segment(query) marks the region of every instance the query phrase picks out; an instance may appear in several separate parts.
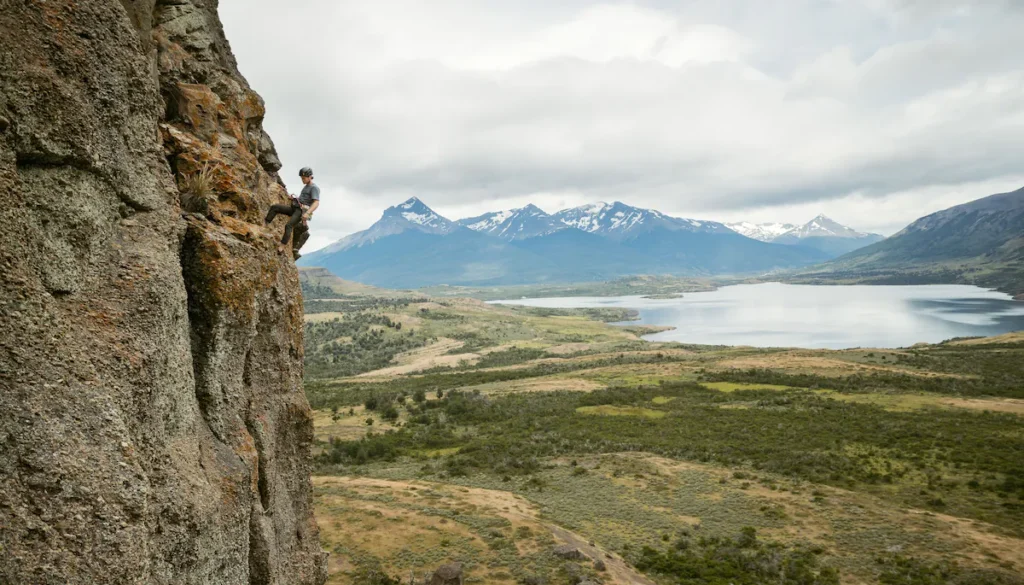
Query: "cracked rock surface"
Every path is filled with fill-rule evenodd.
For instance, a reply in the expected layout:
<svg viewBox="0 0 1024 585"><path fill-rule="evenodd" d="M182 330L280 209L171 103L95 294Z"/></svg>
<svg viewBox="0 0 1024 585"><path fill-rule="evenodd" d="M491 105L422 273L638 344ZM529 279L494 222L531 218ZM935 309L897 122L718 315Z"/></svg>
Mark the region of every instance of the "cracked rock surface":
<svg viewBox="0 0 1024 585"><path fill-rule="evenodd" d="M264 103L240 75L218 19L216 0L0 0L0 307L0 583L321 584L327 575L312 510L310 476L311 414L302 390L302 306L296 269L289 258L275 254L275 236L260 225L269 204L287 201L272 140L263 130Z"/></svg>

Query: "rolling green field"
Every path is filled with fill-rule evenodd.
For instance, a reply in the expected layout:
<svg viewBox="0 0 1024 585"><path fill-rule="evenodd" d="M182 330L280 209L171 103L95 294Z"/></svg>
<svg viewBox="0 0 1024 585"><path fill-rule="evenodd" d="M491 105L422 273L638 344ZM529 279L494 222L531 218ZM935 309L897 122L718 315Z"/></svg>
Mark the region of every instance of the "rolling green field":
<svg viewBox="0 0 1024 585"><path fill-rule="evenodd" d="M307 394L316 412L316 505L325 548L331 552L330 583L407 583L449 560L463 562L468 583L574 583L586 578L604 583L784 583L1017 584L1024 572L1024 333L893 350L771 350L642 342L643 330L606 325L630 315L499 307L471 300L361 290L321 278L315 301L307 303ZM580 551L579 559L554 554L559 543Z"/></svg>

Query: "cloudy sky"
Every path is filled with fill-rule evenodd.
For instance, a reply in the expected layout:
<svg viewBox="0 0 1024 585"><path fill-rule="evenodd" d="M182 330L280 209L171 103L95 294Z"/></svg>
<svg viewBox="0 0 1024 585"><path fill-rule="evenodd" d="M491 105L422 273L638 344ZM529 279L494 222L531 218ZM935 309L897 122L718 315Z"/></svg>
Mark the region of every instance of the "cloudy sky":
<svg viewBox="0 0 1024 585"><path fill-rule="evenodd" d="M268 103L266 126L276 143L290 189L298 190L297 168L312 165L324 195L308 250L318 248L376 221L383 209L415 195L451 219L533 203L550 212L589 202L618 200L680 216L706 219L804 222L820 212L858 229L890 234L923 214L1024 184L1024 0L640 0L626 3L570 0L221 0L220 13L243 74Z"/></svg>

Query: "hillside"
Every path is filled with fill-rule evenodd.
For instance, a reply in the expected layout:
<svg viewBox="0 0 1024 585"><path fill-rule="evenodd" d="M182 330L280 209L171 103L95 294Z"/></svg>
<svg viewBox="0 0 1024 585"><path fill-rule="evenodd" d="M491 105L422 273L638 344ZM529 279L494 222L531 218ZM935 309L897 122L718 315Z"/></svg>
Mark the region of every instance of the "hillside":
<svg viewBox="0 0 1024 585"><path fill-rule="evenodd" d="M1020 585L1024 562L1022 437L1024 336L1017 334L892 350L857 349L838 351L703 346L645 342L637 337L653 329L604 325L628 318L620 309L561 310L489 305L468 299L411 298L386 294L315 303L306 313L307 393L315 411L317 513L325 545L332 550L331 584L366 584L372 575L424 582L441 561L458 560L466 581L493 584L598 582L608 585L718 582L724 573L732 583L985 583Z"/></svg>
<svg viewBox="0 0 1024 585"><path fill-rule="evenodd" d="M812 278L850 279L855 278L885 282L958 282L998 288L1014 294L1024 293L1024 188L1013 192L993 195L922 217L891 237L843 256L803 275Z"/></svg>
<svg viewBox="0 0 1024 585"><path fill-rule="evenodd" d="M299 265L323 267L346 279L389 288L412 288L442 285L481 286L598 281L638 274L663 274L689 276L736 273L758 273L804 266L825 260L830 256L808 247L775 245L746 238L718 223L676 218L655 211L631 207L619 202L574 208L551 216L532 206L453 222L436 213L416 197L386 210L373 226L301 258Z"/></svg>

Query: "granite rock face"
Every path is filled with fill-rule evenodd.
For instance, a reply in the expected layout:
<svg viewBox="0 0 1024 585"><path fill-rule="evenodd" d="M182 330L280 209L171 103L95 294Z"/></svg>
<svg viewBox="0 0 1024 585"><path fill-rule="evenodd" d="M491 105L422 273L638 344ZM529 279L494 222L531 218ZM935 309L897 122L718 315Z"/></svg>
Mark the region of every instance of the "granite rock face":
<svg viewBox="0 0 1024 585"><path fill-rule="evenodd" d="M0 0L0 321L0 583L319 584L327 578L312 511L310 475L311 414L302 390L302 311L298 277L291 259L275 253L275 235L262 227L262 214L270 204L287 200L277 155L262 125L264 103L240 75L218 19L216 0Z"/></svg>

